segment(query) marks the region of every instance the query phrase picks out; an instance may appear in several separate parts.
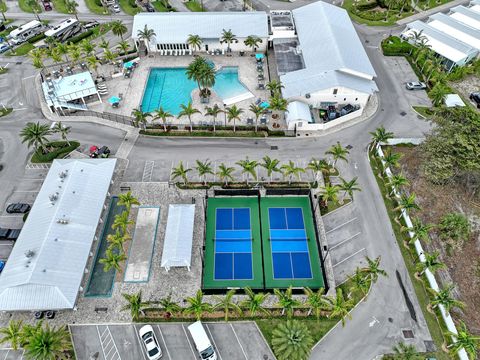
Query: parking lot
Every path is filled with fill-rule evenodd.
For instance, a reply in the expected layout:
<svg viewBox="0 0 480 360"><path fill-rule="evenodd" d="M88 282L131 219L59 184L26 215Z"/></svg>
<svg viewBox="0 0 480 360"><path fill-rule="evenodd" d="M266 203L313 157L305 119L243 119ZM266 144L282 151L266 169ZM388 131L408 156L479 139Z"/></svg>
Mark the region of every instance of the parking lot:
<svg viewBox="0 0 480 360"><path fill-rule="evenodd" d="M77 359L118 360L122 359L131 360L129 359L147 360L138 331L144 324L113 325L97 325L70 325L74 343ZM216 350L219 359L224 360L275 359L257 327L254 322L234 322L232 323L204 323L204 327ZM187 329L189 323L162 323L152 325L156 336L163 353L163 359L174 360L199 359L199 355L195 349L193 341Z"/></svg>
<svg viewBox="0 0 480 360"><path fill-rule="evenodd" d="M0 359L3 360L22 360L24 351L22 350L4 349L0 349Z"/></svg>

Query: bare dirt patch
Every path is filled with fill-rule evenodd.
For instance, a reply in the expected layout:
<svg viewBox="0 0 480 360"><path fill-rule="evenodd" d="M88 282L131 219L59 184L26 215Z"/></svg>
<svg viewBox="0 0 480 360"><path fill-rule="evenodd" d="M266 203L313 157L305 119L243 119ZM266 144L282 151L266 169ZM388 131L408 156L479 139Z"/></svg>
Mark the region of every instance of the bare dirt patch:
<svg viewBox="0 0 480 360"><path fill-rule="evenodd" d="M410 182L409 187L405 190L416 193L418 203L422 210L412 214L418 217L425 223L438 224L442 216L450 212L460 212L466 215L473 223L474 233L465 244L462 249L451 254L447 254L444 244L439 238L436 229L431 234L431 244L423 244L429 252L437 250L441 253L442 260L447 266L447 270L438 272L437 276L444 285L451 283L456 285L455 290L456 294L466 305L465 310L461 312L453 310L452 314L455 318L464 321L473 333L480 333L480 281L480 240L478 228L478 224L480 217L480 200L478 196L474 197L456 184L442 186L430 184L423 175L421 168L421 157L418 147L395 147L394 151L404 154L401 160L401 169Z"/></svg>

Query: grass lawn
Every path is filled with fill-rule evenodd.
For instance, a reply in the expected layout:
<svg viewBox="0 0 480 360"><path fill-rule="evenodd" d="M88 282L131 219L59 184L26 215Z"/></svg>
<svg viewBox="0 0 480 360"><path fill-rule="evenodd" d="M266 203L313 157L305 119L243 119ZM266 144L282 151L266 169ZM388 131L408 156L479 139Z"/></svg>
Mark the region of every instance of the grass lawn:
<svg viewBox="0 0 480 360"><path fill-rule="evenodd" d="M341 207L350 203L352 199L346 198L343 203L338 202L340 201L335 202L333 201L329 201L327 205L327 209L321 208L321 215L324 215L337 209Z"/></svg>
<svg viewBox="0 0 480 360"><path fill-rule="evenodd" d="M138 7L133 7L130 2L130 0L119 0L119 4L122 10L127 14L133 16L140 12L141 12L141 8L137 6Z"/></svg>
<svg viewBox="0 0 480 360"><path fill-rule="evenodd" d="M157 12L167 12L170 10L168 9L167 9L161 1L153 1L152 4ZM173 8L171 8L170 11L175 11L175 9Z"/></svg>
<svg viewBox="0 0 480 360"><path fill-rule="evenodd" d="M1 117L5 116L9 114L14 110L11 108L2 108L4 107L0 108L0 117Z"/></svg>
<svg viewBox="0 0 480 360"><path fill-rule="evenodd" d="M355 13L354 0L344 0L342 7L346 9L350 15L351 19L358 23L367 25L372 26L388 26L395 25L397 20L404 18L408 16L413 15L413 12L403 12L401 16L397 16L398 13L391 11L391 14L389 14L387 20L383 18L379 20L370 20L366 18L360 17L359 13ZM365 13L375 13L371 11L365 11Z"/></svg>
<svg viewBox="0 0 480 360"><path fill-rule="evenodd" d="M16 48L14 53L13 54L11 50L4 55L9 56L21 56L25 55L34 48L34 45L30 43L27 42L23 44Z"/></svg>
<svg viewBox="0 0 480 360"><path fill-rule="evenodd" d="M190 11L195 12L201 12L205 10L202 10L202 6L200 2L194 0L190 0L190 1L184 3L185 5Z"/></svg>
<svg viewBox="0 0 480 360"><path fill-rule="evenodd" d="M80 146L80 143L76 141L70 141L70 145L69 147L65 141L57 141L46 144L50 151L46 154L42 154L41 152L36 152L32 155L31 162L34 163L49 163L56 159L60 159L64 157L71 152Z"/></svg>
<svg viewBox="0 0 480 360"><path fill-rule="evenodd" d="M432 114L433 113L432 108L424 106L413 106L413 109L422 116L427 119L431 118Z"/></svg>
<svg viewBox="0 0 480 360"><path fill-rule="evenodd" d="M7 73L8 72L8 68L4 67L0 67L0 75L3 74Z"/></svg>
<svg viewBox="0 0 480 360"><path fill-rule="evenodd" d="M33 13L33 11L31 7L28 4L27 0L18 0L19 6L22 11L30 13ZM40 10L41 13L42 11L41 6L39 6Z"/></svg>
<svg viewBox="0 0 480 360"><path fill-rule="evenodd" d="M85 2L87 6L90 11L96 14L103 15L108 15L108 11L101 5L100 0L85 0Z"/></svg>
<svg viewBox="0 0 480 360"><path fill-rule="evenodd" d="M52 0L53 4L53 6L55 9L57 11L61 13L67 14L69 13L66 6L65 0Z"/></svg>

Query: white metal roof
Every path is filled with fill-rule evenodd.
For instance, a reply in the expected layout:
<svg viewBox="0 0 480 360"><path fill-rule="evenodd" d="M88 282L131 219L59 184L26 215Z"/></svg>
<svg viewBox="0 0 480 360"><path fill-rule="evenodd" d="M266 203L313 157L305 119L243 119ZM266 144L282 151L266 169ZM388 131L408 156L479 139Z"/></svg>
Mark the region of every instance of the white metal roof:
<svg viewBox="0 0 480 360"><path fill-rule="evenodd" d="M64 159L54 161L51 167L7 262L5 268L0 275L0 311L17 311L73 309L84 272L115 166L116 159Z"/></svg>
<svg viewBox="0 0 480 360"><path fill-rule="evenodd" d="M167 224L165 234L164 244L161 263L161 266L169 270L170 267L190 267L191 263L192 246L193 238L193 231L195 211L195 205L191 204L170 204L169 207Z"/></svg>
<svg viewBox="0 0 480 360"><path fill-rule="evenodd" d="M308 122L312 121L312 116L310 110L309 105L299 101L293 101L288 104L287 109L286 117L287 125L293 122L303 121Z"/></svg>
<svg viewBox="0 0 480 360"><path fill-rule="evenodd" d="M478 51L480 48L480 37L474 37L474 29L470 28L468 32L464 32L456 27L452 26L452 25L440 20L433 20L428 23L429 25L438 30L448 34L456 39L469 44L476 48Z"/></svg>
<svg viewBox="0 0 480 360"><path fill-rule="evenodd" d="M461 13L457 12L456 13L452 13L449 15L450 17L467 25L478 30L480 30L480 21L476 20Z"/></svg>
<svg viewBox="0 0 480 360"><path fill-rule="evenodd" d="M148 13L140 13L135 15L132 32L132 38L138 38L138 30L144 30L145 24L149 29L153 29L155 33L155 43L185 43L190 34L198 35L203 39L220 39L223 30L231 30L237 38L245 38L250 35L254 35L264 39L268 37L268 25L267 14L264 12L255 11L253 12L203 12L190 13L186 12Z"/></svg>

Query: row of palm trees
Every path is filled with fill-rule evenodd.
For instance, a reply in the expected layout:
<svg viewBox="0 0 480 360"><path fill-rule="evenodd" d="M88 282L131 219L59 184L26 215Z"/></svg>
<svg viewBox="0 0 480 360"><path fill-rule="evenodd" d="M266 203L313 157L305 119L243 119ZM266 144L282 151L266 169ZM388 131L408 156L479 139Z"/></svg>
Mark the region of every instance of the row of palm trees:
<svg viewBox="0 0 480 360"><path fill-rule="evenodd" d="M232 29L227 30L223 29L222 34L220 39L220 43L227 43L227 51L230 52L232 43L238 41L235 34L230 30ZM187 44L194 50L201 50L203 42L202 38L198 35L190 34L187 39ZM256 51L256 49L263 41L262 39L254 35L250 35L244 40L244 44L252 49L252 51Z"/></svg>
<svg viewBox="0 0 480 360"><path fill-rule="evenodd" d="M130 191L126 192L128 193L120 194L119 193L117 206L124 206L125 210L121 213L115 216L112 228L115 232L107 236L107 240L109 245L105 253L105 257L99 260L100 263L104 265L103 270L106 272L110 271L112 268L120 272L122 262L127 259L126 252L124 246L125 242L131 240L130 228L134 223L134 221L129 219L132 205L140 205L139 201L134 197Z"/></svg>
<svg viewBox="0 0 480 360"><path fill-rule="evenodd" d="M56 122L52 129L48 124L41 124L38 122L34 123L32 122L28 122L25 127L21 130L20 135L22 143L26 143L29 148L33 147L35 153L37 153L40 149L43 154L49 153L48 143L49 145L50 141L48 137L53 134L58 134L61 136L62 140L66 142L69 147L70 143L67 137L71 130L71 127L65 125L61 122Z"/></svg>

